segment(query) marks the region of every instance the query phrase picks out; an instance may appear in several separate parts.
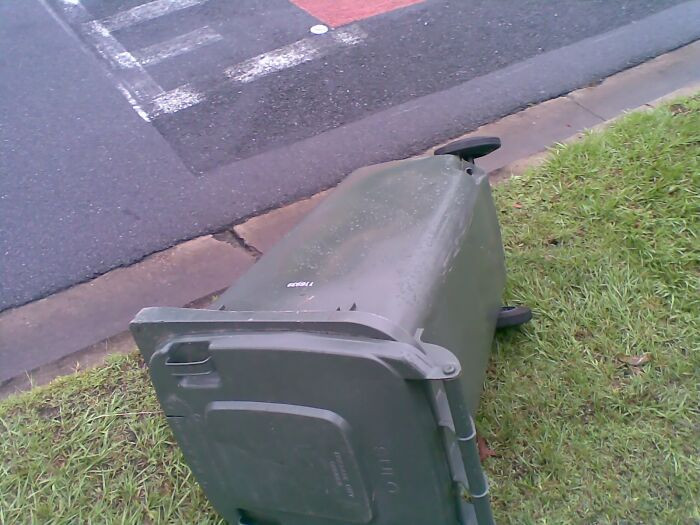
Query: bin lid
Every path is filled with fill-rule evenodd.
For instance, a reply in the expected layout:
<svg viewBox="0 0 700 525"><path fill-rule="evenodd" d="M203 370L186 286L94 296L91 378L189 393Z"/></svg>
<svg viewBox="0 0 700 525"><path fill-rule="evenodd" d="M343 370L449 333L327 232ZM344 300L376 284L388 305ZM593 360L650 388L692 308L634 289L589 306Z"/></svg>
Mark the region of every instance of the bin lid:
<svg viewBox="0 0 700 525"><path fill-rule="evenodd" d="M397 330L397 341L389 324L359 312L338 312L333 315L304 312L227 312L157 308L138 315L131 329L147 361L158 397L190 467L217 510L232 524L243 516L255 523L273 523L277 525L330 525L340 523L423 523L458 524L454 487L447 454L425 378L444 378L445 359L452 363L451 374L459 374L459 363L449 352L428 348Z"/></svg>

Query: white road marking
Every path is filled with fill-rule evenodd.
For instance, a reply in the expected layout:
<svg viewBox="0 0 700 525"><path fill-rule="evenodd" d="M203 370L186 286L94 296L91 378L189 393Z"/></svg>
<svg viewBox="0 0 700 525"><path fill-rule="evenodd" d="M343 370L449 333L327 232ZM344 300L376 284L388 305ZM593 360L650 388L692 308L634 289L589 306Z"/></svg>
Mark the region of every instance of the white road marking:
<svg viewBox="0 0 700 525"><path fill-rule="evenodd" d="M223 36L206 26L168 40L141 49L133 53L136 60L143 66L148 66L156 64L162 61L191 51L199 47L221 40Z"/></svg>
<svg viewBox="0 0 700 525"><path fill-rule="evenodd" d="M331 33L331 37L339 44L349 46L358 44L367 38L367 34L358 26L355 25L349 26L341 30L337 30Z"/></svg>
<svg viewBox="0 0 700 525"><path fill-rule="evenodd" d="M106 27L98 21L95 21L79 0L61 0L60 7L66 19L71 22L73 28L82 34L87 43L93 47L115 67L119 73L118 77L115 81L117 88L125 97L139 116L148 122L150 119L145 107L153 98L163 94L163 90L148 74L141 65L137 63L134 57L114 38ZM108 73L111 77L117 71Z"/></svg>
<svg viewBox="0 0 700 525"><path fill-rule="evenodd" d="M125 70L122 79L123 83L128 87L134 99L140 101L150 100L162 94L163 90L150 76L132 54L128 52L101 22L94 20L83 24L81 28L86 39L91 42L98 52L117 69L121 68Z"/></svg>
<svg viewBox="0 0 700 525"><path fill-rule="evenodd" d="M148 114L134 98L128 88L121 83L118 83L117 86L118 89L132 106L135 111L144 121L149 122L151 121L150 117Z"/></svg>
<svg viewBox="0 0 700 525"><path fill-rule="evenodd" d="M61 10L68 21L75 23L82 23L91 20L92 18L85 8L81 5L80 0L60 0Z"/></svg>
<svg viewBox="0 0 700 525"><path fill-rule="evenodd" d="M364 40L368 35L357 26L349 26L343 29L334 31L326 35L306 38L269 52L257 56L226 69L225 74L230 79L246 83L250 82L274 72L293 67L298 65L326 55L338 47L354 45Z"/></svg>
<svg viewBox="0 0 700 525"><path fill-rule="evenodd" d="M94 20L79 0L59 0L64 15L83 36L118 72L117 87L141 118L148 122L159 115L171 114L200 103L206 99L206 93L199 92L188 83L166 92L153 79L143 67L188 52L201 46L221 40L222 36L206 26L191 32L134 52L127 51L111 32L203 3L208 0L155 0L100 20ZM335 49L356 45L367 38L367 34L356 24L323 34L321 26L312 29L316 35L252 58L225 69L224 74L226 79L245 83L254 81L264 76L328 55Z"/></svg>
<svg viewBox="0 0 700 525"><path fill-rule="evenodd" d="M84 33L93 43L100 54L116 68L126 68L138 66L138 62L111 34L100 21L91 21L83 25Z"/></svg>
<svg viewBox="0 0 700 525"><path fill-rule="evenodd" d="M206 2L208 0L155 0L148 3L140 5L124 11L119 12L101 20L102 24L110 31L114 31L122 29L184 9Z"/></svg>
<svg viewBox="0 0 700 525"><path fill-rule="evenodd" d="M184 85L167 92L153 99L153 110L148 114L153 117L163 114L174 113L199 103L204 100L204 95L198 92L188 85Z"/></svg>

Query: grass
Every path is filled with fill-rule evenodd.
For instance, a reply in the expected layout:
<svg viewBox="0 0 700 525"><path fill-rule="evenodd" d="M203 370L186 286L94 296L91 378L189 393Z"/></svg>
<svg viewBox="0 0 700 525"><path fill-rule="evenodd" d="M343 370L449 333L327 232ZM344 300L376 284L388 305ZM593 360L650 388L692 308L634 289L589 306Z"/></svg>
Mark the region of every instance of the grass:
<svg viewBox="0 0 700 525"><path fill-rule="evenodd" d="M548 163L525 176L499 186L495 191L508 256L510 301L532 305L536 319L524 329L498 335L478 422L479 429L497 455L486 460L497 521L516 524L633 523L687 524L700 522L700 295L698 289L700 250L697 237L700 209L700 97L695 96L654 111L630 115L601 134L590 135L581 142L556 149ZM141 361L134 355L113 358L103 367L69 377L0 403L0 523L220 523L187 469L161 414ZM651 361L638 367L623 362L621 357L647 355Z"/></svg>

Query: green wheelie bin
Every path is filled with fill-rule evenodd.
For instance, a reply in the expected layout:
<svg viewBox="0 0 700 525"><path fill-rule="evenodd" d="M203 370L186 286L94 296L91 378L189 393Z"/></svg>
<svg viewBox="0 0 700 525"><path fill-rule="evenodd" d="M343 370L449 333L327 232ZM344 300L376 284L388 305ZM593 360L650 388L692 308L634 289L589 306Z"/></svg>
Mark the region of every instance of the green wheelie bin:
<svg viewBox="0 0 700 525"><path fill-rule="evenodd" d="M500 308L505 278L503 251L497 218L486 174L473 161L501 145L498 139L484 138L457 142L428 156L367 167L352 173L312 212L208 309L146 308L132 321L131 330L146 362L163 411L191 469L217 511L233 525L467 525L492 523L487 484L477 453L473 416L478 404Z"/></svg>

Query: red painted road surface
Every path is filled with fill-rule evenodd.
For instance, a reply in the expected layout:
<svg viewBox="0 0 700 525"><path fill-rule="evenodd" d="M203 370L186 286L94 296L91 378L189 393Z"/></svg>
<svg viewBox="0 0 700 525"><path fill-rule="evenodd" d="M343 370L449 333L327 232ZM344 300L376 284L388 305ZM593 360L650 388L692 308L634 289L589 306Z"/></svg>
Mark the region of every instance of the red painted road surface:
<svg viewBox="0 0 700 525"><path fill-rule="evenodd" d="M424 0L290 0L296 5L324 23L332 27L336 27L408 6L420 3Z"/></svg>

